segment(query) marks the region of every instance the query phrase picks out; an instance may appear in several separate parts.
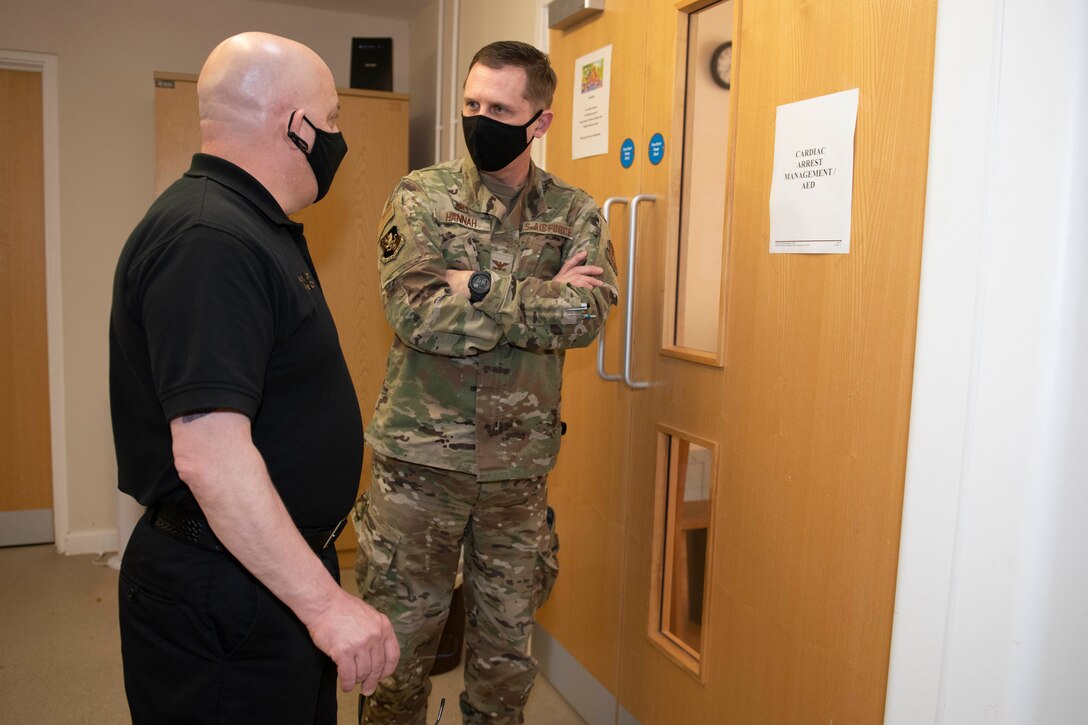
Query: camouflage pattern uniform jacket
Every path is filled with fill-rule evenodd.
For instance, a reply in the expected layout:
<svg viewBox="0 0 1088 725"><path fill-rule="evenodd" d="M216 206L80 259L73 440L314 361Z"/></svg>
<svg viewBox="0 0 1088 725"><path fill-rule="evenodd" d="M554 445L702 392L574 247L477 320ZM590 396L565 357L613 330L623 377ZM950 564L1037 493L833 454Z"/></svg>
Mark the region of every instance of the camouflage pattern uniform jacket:
<svg viewBox="0 0 1088 725"><path fill-rule="evenodd" d="M386 204L378 247L381 293L386 316L395 333L384 383L365 440L382 455L426 466L475 474L481 482L545 475L554 465L559 447L561 378L565 349L590 345L617 299L616 267L607 228L593 198L532 165L528 182L509 208L483 184L472 161L464 158L416 171L403 178ZM585 289L551 281L566 260L583 249L589 253L585 263L602 266L601 287ZM443 277L447 269L489 271L493 280L489 294L477 304L453 293Z"/></svg>

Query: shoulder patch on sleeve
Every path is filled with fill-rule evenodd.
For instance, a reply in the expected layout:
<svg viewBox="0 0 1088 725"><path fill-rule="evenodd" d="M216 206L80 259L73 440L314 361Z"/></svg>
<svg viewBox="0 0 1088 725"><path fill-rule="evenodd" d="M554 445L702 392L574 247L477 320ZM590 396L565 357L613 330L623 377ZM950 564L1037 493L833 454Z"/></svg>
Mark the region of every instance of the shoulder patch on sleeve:
<svg viewBox="0 0 1088 725"><path fill-rule="evenodd" d="M381 260L383 264L388 263L395 259L404 245L405 239L399 232L395 225L389 228L379 241L379 245L381 252Z"/></svg>

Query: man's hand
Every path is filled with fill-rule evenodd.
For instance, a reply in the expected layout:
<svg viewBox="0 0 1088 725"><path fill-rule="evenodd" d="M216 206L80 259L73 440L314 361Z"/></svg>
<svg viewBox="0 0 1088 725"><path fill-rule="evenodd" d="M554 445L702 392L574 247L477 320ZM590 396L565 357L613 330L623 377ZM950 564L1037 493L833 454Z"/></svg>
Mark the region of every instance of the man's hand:
<svg viewBox="0 0 1088 725"><path fill-rule="evenodd" d="M604 284L597 277L603 273L603 268L595 265L580 265L589 256L585 250L571 257L562 267L552 281L568 284L574 287L590 289Z"/></svg>
<svg viewBox="0 0 1088 725"><path fill-rule="evenodd" d="M332 658L337 667L341 689L347 693L360 683L363 695L372 695L380 680L392 674L399 660L400 654L399 646L388 618L359 599L340 589L327 608L307 627L316 646Z"/></svg>
<svg viewBox="0 0 1088 725"><path fill-rule="evenodd" d="M468 287L468 283L469 279L474 272L470 270L456 270L448 269L445 274L445 278L448 285L454 293L470 300L470 293Z"/></svg>
<svg viewBox="0 0 1088 725"><path fill-rule="evenodd" d="M379 680L392 673L399 659L399 647L388 618L340 588L298 532L271 481L262 456L253 443L249 417L233 411L219 410L174 418L171 422L175 468L192 492L211 527L223 545L306 625L315 645L335 661L343 690L352 690L361 681L364 694L372 694Z"/></svg>

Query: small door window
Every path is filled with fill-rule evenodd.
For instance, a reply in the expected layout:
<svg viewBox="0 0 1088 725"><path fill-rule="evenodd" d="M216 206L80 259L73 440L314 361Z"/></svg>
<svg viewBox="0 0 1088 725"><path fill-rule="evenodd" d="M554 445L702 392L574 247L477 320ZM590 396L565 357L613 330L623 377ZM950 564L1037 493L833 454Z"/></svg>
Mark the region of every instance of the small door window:
<svg viewBox="0 0 1088 725"><path fill-rule="evenodd" d="M660 603L653 615L651 637L684 666L699 673L704 647L704 626L706 616L712 518L711 508L716 468L715 446L672 430L661 429L659 433L659 454L655 538L655 556L659 564L653 568L659 574L653 601Z"/></svg>

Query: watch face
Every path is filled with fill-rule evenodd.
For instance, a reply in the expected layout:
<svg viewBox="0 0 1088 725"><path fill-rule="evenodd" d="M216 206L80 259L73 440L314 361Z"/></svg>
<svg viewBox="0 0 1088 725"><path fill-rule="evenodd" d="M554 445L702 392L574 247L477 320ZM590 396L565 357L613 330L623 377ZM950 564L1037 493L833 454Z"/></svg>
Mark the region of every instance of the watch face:
<svg viewBox="0 0 1088 725"><path fill-rule="evenodd" d="M731 41L726 41L717 47L711 56L710 69L712 77L716 84L725 89L730 89L730 81L732 57L732 45Z"/></svg>
<svg viewBox="0 0 1088 725"><path fill-rule="evenodd" d="M468 281L468 287L470 294L470 301L475 302L481 301L490 291L491 283L491 278L489 274L485 272L479 271L472 274Z"/></svg>

